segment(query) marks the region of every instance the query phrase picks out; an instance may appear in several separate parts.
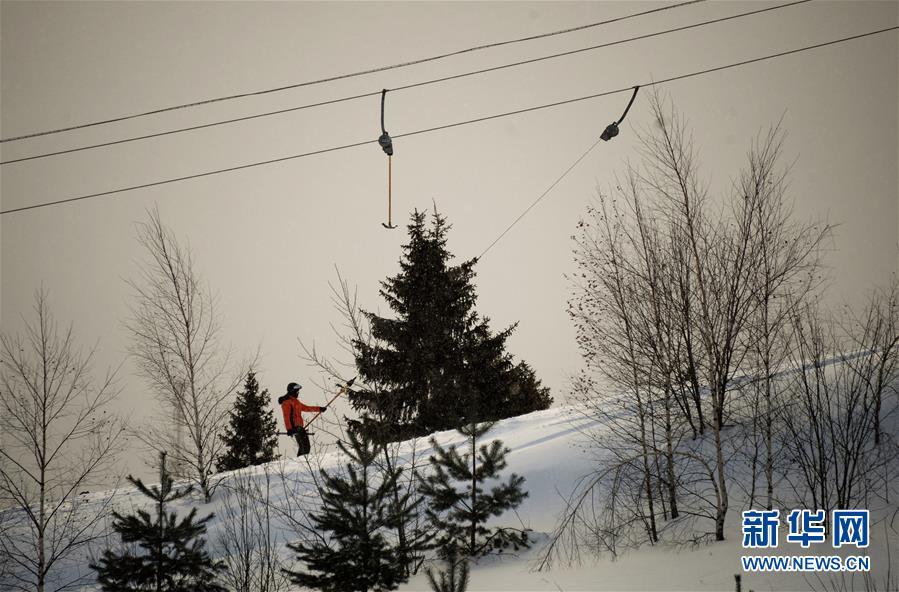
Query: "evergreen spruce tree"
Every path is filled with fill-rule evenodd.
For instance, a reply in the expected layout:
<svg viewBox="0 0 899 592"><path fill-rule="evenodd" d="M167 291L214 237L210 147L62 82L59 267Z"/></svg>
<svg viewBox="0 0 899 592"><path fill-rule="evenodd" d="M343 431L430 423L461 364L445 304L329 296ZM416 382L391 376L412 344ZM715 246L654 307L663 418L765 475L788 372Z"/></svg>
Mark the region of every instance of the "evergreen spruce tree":
<svg viewBox="0 0 899 592"><path fill-rule="evenodd" d="M286 571L294 583L325 592L379 592L395 589L409 577L403 558L406 553L387 538L400 521L409 521L415 504L409 502L408 493L397 503L393 496L395 485L402 473L402 468L384 469L375 465L378 449L371 440L354 432L349 433L349 445L339 441L339 449L350 458L344 474L330 474L322 469L321 510L310 516L322 538L288 545L306 566L308 571Z"/></svg>
<svg viewBox="0 0 899 592"><path fill-rule="evenodd" d="M509 451L500 440L494 440L488 445L478 446L478 441L493 426L491 422L467 424L458 430L468 439L468 451L461 455L455 445L444 450L433 437L431 442L436 454L430 458L432 472L423 478L421 488L430 503L426 513L439 534L436 542L442 556L446 559L456 552L469 557L478 557L495 552L500 553L511 547L515 550L529 546L528 532L525 528L489 527L485 524L490 518L502 515L507 510L516 508L529 495L522 489L525 478L512 473L507 482L498 484L486 492L485 485L488 480L498 479L507 465L505 458Z"/></svg>
<svg viewBox="0 0 899 592"><path fill-rule="evenodd" d="M499 419L548 407L552 399L526 365L513 365L511 355L505 351L506 340L515 329L515 325L495 334L489 329L489 319L480 317L475 310L476 295L473 283L476 258L452 266L446 238L450 227L445 218L435 211L429 225L426 213L415 211L408 226L409 241L403 248L399 274L382 281L380 293L394 314L393 319L365 312L371 326L372 343L354 342L357 369L364 382L378 387L350 395L350 401L363 418L358 427L380 441L395 440L460 426L472 419L468 415L473 400L478 402L477 414L480 419Z"/></svg>
<svg viewBox="0 0 899 592"><path fill-rule="evenodd" d="M537 410L548 409L552 403L553 399L550 394L550 388L542 386L533 369L525 362L521 360L511 371L508 387L500 393L501 399L496 407L503 411L505 417L522 415ZM494 416L485 419L502 419L503 417Z"/></svg>
<svg viewBox="0 0 899 592"><path fill-rule="evenodd" d="M259 391L259 386L254 372L250 371L247 375L243 390L239 393L232 409L229 413L229 425L221 438L225 445L225 451L217 461L218 471L225 471L263 464L277 459L277 425L270 404L270 396L268 390Z"/></svg>
<svg viewBox="0 0 899 592"><path fill-rule="evenodd" d="M104 592L225 592L224 588L216 583L217 573L223 566L213 561L204 548L206 525L213 515L196 520L196 509L192 509L185 518L178 520L176 512L166 512L166 504L188 495L193 488L174 489L172 480L165 468L165 453L161 457L160 486L146 487L140 479L128 478L141 492L155 502L155 514L139 509L136 514L122 515L113 511L113 528L120 536L126 547L120 553L106 549L98 563L89 566L98 573L97 580Z"/></svg>
<svg viewBox="0 0 899 592"><path fill-rule="evenodd" d="M436 573L430 568L425 572L430 586L433 592L465 592L469 582L469 567L467 558L459 558L456 550L452 547L448 552L445 561L445 570Z"/></svg>

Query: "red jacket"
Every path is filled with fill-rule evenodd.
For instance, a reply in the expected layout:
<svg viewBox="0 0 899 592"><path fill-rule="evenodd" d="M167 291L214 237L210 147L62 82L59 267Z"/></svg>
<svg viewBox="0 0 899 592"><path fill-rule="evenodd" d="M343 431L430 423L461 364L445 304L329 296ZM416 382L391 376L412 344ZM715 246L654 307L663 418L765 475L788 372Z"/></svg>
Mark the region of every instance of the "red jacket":
<svg viewBox="0 0 899 592"><path fill-rule="evenodd" d="M283 412L285 426L288 431L298 427L303 427L304 423L301 412L322 412L322 407L306 405L299 401L299 399L291 396L285 396L278 399Z"/></svg>

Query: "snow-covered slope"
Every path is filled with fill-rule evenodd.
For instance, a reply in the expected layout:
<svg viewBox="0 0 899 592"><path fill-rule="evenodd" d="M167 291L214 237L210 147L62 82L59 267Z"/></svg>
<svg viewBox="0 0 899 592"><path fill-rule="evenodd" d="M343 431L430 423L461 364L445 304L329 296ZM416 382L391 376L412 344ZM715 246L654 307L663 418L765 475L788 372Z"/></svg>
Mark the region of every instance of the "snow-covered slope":
<svg viewBox="0 0 899 592"><path fill-rule="evenodd" d="M499 422L487 435L500 439L511 449L507 471L525 476L529 496L516 512L509 512L498 520L516 526L524 526L535 530L535 547L520 555L484 559L472 567L470 590L522 591L529 590L584 590L734 590L734 574L741 573L739 558L742 553L739 520L743 500L731 499L727 541L694 546L658 545L629 552L615 560L604 558L578 566L558 566L549 571L535 572L533 566L554 527L576 480L593 469L604 452L588 446L583 432L603 429L603 424L586 417L569 407L561 407ZM249 478L260 484L270 474L271 502L283 508L311 503L314 499L311 480L317 468L306 460L291 459L227 475L225 485ZM768 575L743 574L743 590L798 590L825 589L812 575L808 581L802 575L790 574ZM200 514L217 513L209 532L210 547L216 551L214 541L228 518L223 502L225 488L221 488L212 503L198 506ZM875 570L886 565L887 552L882 528L874 528L874 539L869 550ZM137 491L125 489L117 494L115 505L121 511L146 504ZM285 527L275 531L281 546L296 536L282 517L276 515L273 521ZM322 468L334 467L341 462L335 449L331 448L319 455ZM443 446L463 442L460 434L448 430L434 435ZM400 589L408 591L429 589L423 575L418 575ZM423 439L417 442L417 453L427 455L429 444ZM180 502L175 507L181 511L198 501L194 499ZM400 452L408 457L412 452L412 443L404 443ZM292 561L290 551L283 547L285 558ZM899 540L893 540L892 549L899 549ZM876 517L885 516L888 510L884 508ZM864 589L858 579L855 589ZM822 553L831 554L834 550L827 548Z"/></svg>

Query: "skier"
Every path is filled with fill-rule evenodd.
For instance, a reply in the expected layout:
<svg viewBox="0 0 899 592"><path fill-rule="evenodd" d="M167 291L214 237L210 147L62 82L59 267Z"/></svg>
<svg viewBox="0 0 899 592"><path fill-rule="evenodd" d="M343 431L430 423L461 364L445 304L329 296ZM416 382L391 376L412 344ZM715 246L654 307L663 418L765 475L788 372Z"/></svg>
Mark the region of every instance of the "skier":
<svg viewBox="0 0 899 592"><path fill-rule="evenodd" d="M311 448L309 436L304 426L302 411L323 413L327 410L327 406L314 406L306 405L299 401L298 394L302 387L298 383L292 382L287 385L287 393L277 400L282 409L287 435L295 437L299 447L297 456L302 456L308 454Z"/></svg>

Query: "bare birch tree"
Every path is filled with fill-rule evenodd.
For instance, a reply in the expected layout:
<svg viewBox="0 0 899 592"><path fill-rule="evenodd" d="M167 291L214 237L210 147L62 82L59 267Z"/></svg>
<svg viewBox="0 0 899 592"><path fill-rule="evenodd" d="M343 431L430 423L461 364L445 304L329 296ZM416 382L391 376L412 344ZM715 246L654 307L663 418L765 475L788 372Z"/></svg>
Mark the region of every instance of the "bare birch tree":
<svg viewBox="0 0 899 592"><path fill-rule="evenodd" d="M894 275L887 286L873 291L860 318L854 320L852 327L848 329L857 349L872 351L870 374L867 379L874 399L874 443L879 446L884 438L881 423L884 399L891 394L895 394L894 382L899 375L899 279Z"/></svg>
<svg viewBox="0 0 899 592"><path fill-rule="evenodd" d="M790 319L797 309L806 304L809 297L821 283L818 249L831 230L829 225L793 222L791 208L786 196L788 170L780 164L784 135L779 124L754 142L747 156L748 164L738 180L739 191L751 208L749 215L756 230L752 238L756 255L750 282L753 286L754 309L746 328L748 371L756 375L753 384L758 399L752 413L753 433L760 432L764 450L765 505L770 511L774 504L775 421L778 414L777 375L781 372L790 352ZM750 506L754 503L757 456L754 452L752 463L752 484L750 488Z"/></svg>
<svg viewBox="0 0 899 592"><path fill-rule="evenodd" d="M93 350L85 353L76 346L71 328L61 332L48 306L45 292L39 291L35 297L35 322L27 324L24 335L0 336L0 437L0 506L1 510L0 553L5 559L4 589L33 590L63 590L81 584L82 573L70 563L78 550L102 535L103 518L111 497L86 501L78 494L97 483L121 446L125 425L108 412L108 405L117 394L112 371L98 382L92 376Z"/></svg>
<svg viewBox="0 0 899 592"><path fill-rule="evenodd" d="M735 419L732 396L746 380L739 375L753 370L746 365L758 362L768 397L766 404L753 407L754 421L766 431L765 464L769 493L772 481L774 397L772 380L786 356L782 335L793 303L801 301L817 284L817 250L830 228L793 220L785 195L787 172L779 163L784 137L777 126L751 144L746 167L723 197L713 196L699 174L698 157L684 120L656 94L649 106L657 127L640 135L641 165L629 168L610 195L600 194L599 207L590 207L577 235L575 292L569 308L585 363L585 374L576 384L575 394L589 412L602 420L604 434L598 442L607 458L598 471L604 478L584 480L592 487L609 487L600 523L578 516L568 524L593 524L603 547L615 548L614 536L634 539L633 526L644 523L649 543L657 540L665 522L682 514L713 519L713 537L722 541L729 504L729 465L740 445L727 430ZM580 490L569 511L573 517L587 499L595 509L595 494ZM596 389L596 374L613 384L613 390ZM629 495L634 506L624 506Z"/></svg>
<svg viewBox="0 0 899 592"><path fill-rule="evenodd" d="M128 281L134 292L133 314L128 326L132 336L131 351L142 374L172 418L162 420L162 425L140 426L137 435L146 444L154 449L167 451L174 464L173 474L191 479L199 488L208 503L215 491L215 462L223 445L219 437L226 415L224 407L237 388L244 371L228 375L229 355L222 352L218 339L220 328L209 289L201 283L189 249L181 246L170 230L163 225L158 210L149 211L149 221L138 224L138 241L145 251L146 259L140 267L138 277Z"/></svg>
<svg viewBox="0 0 899 592"><path fill-rule="evenodd" d="M272 523L271 481L272 477L269 466L263 466L263 482L257 482L257 476L242 470L237 471L229 483L222 486L225 490L220 515L221 522L215 541L222 551L224 567L222 578L230 591L237 592L286 592L291 584L282 570L284 566L279 553L279 529Z"/></svg>
<svg viewBox="0 0 899 592"><path fill-rule="evenodd" d="M652 191L672 231L681 237L692 262L696 308L692 319L701 349L700 375L707 387L713 414L711 421L714 441L718 497L715 536L718 541L724 539L724 522L729 506L725 446L722 438L729 392L734 388L733 378L747 359L746 334L762 303L768 303L785 286L804 281L803 274L814 273L817 248L829 231L828 227L791 222L783 197L785 172L777 166L783 138L776 127L752 146L748 156L749 163L725 201L725 210L719 215L710 207L708 187L698 177L697 156L683 121L673 110L666 109L657 94L652 101L652 113L659 125L658 133L643 136L643 152L647 165L642 180ZM759 282L757 276L760 268L764 270L764 282ZM770 244L772 240L781 241L776 248ZM769 292L760 296L762 288Z"/></svg>
<svg viewBox="0 0 899 592"><path fill-rule="evenodd" d="M590 411L609 420L607 425L625 442L632 443L618 452L616 447L610 448L621 461L615 473L628 469L629 482L634 480L633 471L640 467L638 504L634 506L636 520L643 522L650 543L659 541L652 464L654 446L650 437L648 399L651 395L647 371L649 364L639 339L637 302L640 298L640 284L636 280L633 266L633 243L618 210L601 200L600 209L590 210L593 220L580 223L583 231L576 260L580 269L580 292L569 310L575 321L580 349L589 372L602 374L612 384L624 390L613 404L593 389L594 383L590 380L581 381L583 402ZM624 407L628 412L619 417L616 408ZM591 223L597 227L591 231Z"/></svg>
<svg viewBox="0 0 899 592"><path fill-rule="evenodd" d="M672 237L644 195L637 172L630 168L624 181L619 181L614 197L600 193L597 206L589 206L587 218L581 221L576 260L579 272L572 277L576 293L568 308L577 329L578 342L585 361L585 372L574 384L573 395L587 415L601 419L601 427L594 436L595 444L607 456L597 469L602 478L581 481L606 491L605 495L576 491L570 510L587 506L600 520L573 521L592 525L584 529L585 544L612 552L622 543L658 542L665 522L681 516L681 495L687 491L695 498L693 488L710 489L706 467L681 450L684 438L701 432L693 406L698 403L692 388L699 383L688 376L696 365L696 353L690 353L683 326L685 317L681 290L685 284ZM686 509L691 516L700 511L694 505ZM594 375L605 379L595 382Z"/></svg>
<svg viewBox="0 0 899 592"><path fill-rule="evenodd" d="M725 416L725 403L730 381L742 360L740 336L754 305L749 277L754 265L753 239L757 231L752 219L749 199L731 199L732 209L728 217L716 218L710 210L708 187L699 179L696 153L684 122L675 112L667 110L656 95L652 103L652 113L659 126L659 133L642 136L645 171L643 181L654 193L661 209L669 219L673 230L684 241L694 274L696 308L693 320L702 354L700 379L708 389L712 412L711 425L714 441L716 476L716 503L715 538L723 541L725 520L729 503L724 442L722 438Z"/></svg>
<svg viewBox="0 0 899 592"><path fill-rule="evenodd" d="M888 479L883 468L896 460L896 442L892 438L877 444L874 429L877 405L876 387L882 358L875 348L880 336L875 323L865 325L860 333L850 337L833 316L822 312L810 303L792 317L796 345L792 353L793 365L800 370L791 375L781 412L784 416L783 446L797 475L791 480L798 500L810 507L826 510L870 505L871 497ZM866 346L857 350L859 344Z"/></svg>

